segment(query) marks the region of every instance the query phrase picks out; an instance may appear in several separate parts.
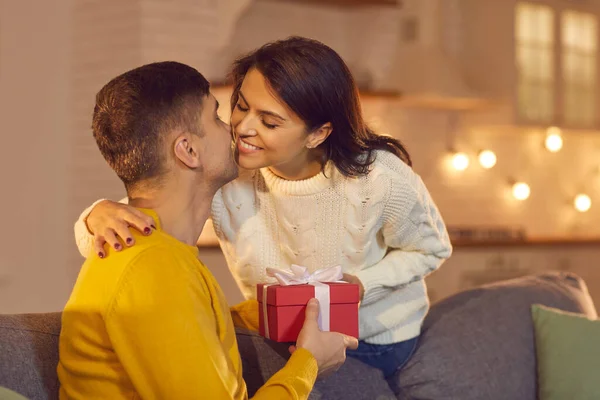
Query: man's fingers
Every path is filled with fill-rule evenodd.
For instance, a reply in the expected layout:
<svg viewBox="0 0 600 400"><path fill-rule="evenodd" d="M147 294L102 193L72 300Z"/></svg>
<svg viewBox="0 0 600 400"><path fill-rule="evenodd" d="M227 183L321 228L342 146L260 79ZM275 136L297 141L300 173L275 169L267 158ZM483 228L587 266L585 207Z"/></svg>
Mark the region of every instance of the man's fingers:
<svg viewBox="0 0 600 400"><path fill-rule="evenodd" d="M305 315L305 324L307 323L311 323L318 324L319 310L319 303L317 299L313 298L307 303Z"/></svg>
<svg viewBox="0 0 600 400"><path fill-rule="evenodd" d="M354 350L358 348L358 344L359 344L358 340L355 338L350 336L344 335L344 343L347 349L348 348Z"/></svg>

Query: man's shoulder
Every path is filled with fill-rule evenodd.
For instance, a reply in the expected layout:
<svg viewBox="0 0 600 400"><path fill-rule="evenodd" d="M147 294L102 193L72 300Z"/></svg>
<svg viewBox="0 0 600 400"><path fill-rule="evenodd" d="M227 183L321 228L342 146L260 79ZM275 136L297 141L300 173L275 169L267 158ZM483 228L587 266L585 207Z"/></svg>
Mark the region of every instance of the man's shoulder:
<svg viewBox="0 0 600 400"><path fill-rule="evenodd" d="M176 241L160 231L155 231L150 236L138 235L134 235L136 244L130 247L124 246L122 250L118 251L105 244L105 257L101 258L94 256L89 258L86 263L91 268L100 268L101 266L114 273L126 270L132 266L141 263L150 263L155 260L166 259L188 258L193 259L193 255L185 249L183 244L179 245Z"/></svg>
<svg viewBox="0 0 600 400"><path fill-rule="evenodd" d="M176 241L160 231L156 231L149 236L140 236L135 238L136 244L119 251L105 247L106 255L102 259L97 256L90 257L83 265L78 277L71 299L93 299L97 303L109 301L111 297L131 279L157 280L181 277L179 271L188 272L201 264L193 252L183 244Z"/></svg>

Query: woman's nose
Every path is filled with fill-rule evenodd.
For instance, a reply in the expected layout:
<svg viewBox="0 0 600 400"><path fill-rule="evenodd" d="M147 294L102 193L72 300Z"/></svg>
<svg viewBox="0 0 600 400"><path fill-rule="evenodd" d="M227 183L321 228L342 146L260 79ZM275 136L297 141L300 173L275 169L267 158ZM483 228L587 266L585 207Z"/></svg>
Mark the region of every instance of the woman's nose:
<svg viewBox="0 0 600 400"><path fill-rule="evenodd" d="M251 116L247 115L237 124L235 126L235 133L238 135L247 137L252 136L256 136L257 132L254 126L254 122Z"/></svg>

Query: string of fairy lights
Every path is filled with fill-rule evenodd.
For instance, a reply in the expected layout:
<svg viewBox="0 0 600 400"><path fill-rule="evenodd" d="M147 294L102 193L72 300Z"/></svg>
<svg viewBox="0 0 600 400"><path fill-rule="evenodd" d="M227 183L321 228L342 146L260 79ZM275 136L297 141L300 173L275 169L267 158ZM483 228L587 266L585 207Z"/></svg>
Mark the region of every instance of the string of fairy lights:
<svg viewBox="0 0 600 400"><path fill-rule="evenodd" d="M555 153L561 150L563 146L563 140L560 128L555 127L551 127L546 130L546 135L544 143L545 148L550 152ZM527 200L531 193L531 189L528 183L522 181L512 182L512 195L516 200L523 201ZM477 159L482 168L487 169L493 168L497 162L496 154L492 150L484 149L478 153ZM589 195L582 193L578 193L573 199L573 207L578 211L583 213L589 211L592 205L592 201ZM454 169L458 171L464 171L469 167L470 163L469 156L463 152L455 152L452 156L451 162Z"/></svg>

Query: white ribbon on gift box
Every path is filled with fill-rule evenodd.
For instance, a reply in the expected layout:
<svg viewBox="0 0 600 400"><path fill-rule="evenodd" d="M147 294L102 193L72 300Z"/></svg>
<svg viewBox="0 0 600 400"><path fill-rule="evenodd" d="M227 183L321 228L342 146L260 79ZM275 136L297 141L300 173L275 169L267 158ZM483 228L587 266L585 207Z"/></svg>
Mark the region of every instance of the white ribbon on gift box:
<svg viewBox="0 0 600 400"><path fill-rule="evenodd" d="M337 266L315 270L313 273L309 273L307 268L299 265L292 264L289 270L284 270L272 268L267 268L267 275L275 278L281 286L285 286L309 284L314 286L315 296L319 302L319 317L318 322L319 328L323 331L330 331L330 287L323 282L333 282L340 281L343 277L341 266ZM267 307L267 289L274 284L265 284L263 287L263 310L264 332L266 339L270 338Z"/></svg>

